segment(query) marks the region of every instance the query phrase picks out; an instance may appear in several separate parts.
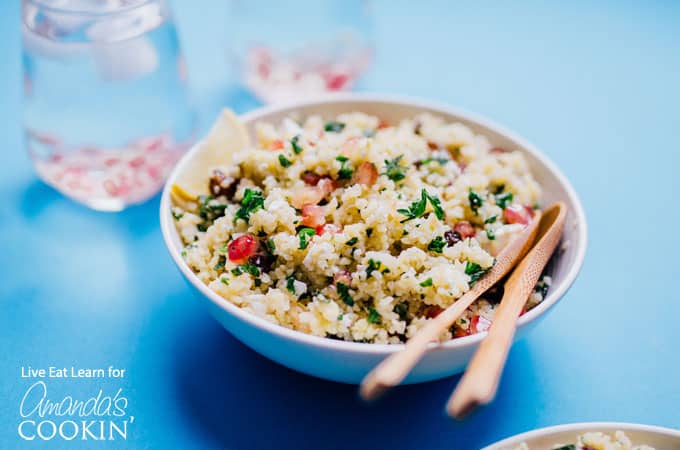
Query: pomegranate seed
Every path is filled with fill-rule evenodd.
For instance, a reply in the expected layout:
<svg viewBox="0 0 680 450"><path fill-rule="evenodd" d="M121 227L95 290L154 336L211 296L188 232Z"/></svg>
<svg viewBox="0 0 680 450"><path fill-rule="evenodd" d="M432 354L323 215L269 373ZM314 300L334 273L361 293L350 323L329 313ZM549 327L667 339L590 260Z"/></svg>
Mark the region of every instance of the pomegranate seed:
<svg viewBox="0 0 680 450"><path fill-rule="evenodd" d="M347 82L350 78L345 74L335 74L337 75L332 75L328 77L326 81L326 85L329 90L340 90Z"/></svg>
<svg viewBox="0 0 680 450"><path fill-rule="evenodd" d="M342 231L342 228L334 224L323 224L325 225L320 225L315 227L315 233L318 235L322 235L325 233L338 233Z"/></svg>
<svg viewBox="0 0 680 450"><path fill-rule="evenodd" d="M229 260L238 264L245 263L249 258L255 254L258 248L258 243L255 237L249 234L243 234L231 242L228 246L228 252Z"/></svg>
<svg viewBox="0 0 680 450"><path fill-rule="evenodd" d="M432 141L428 141L427 144L429 149L434 150L438 149L439 147L440 146L436 143Z"/></svg>
<svg viewBox="0 0 680 450"><path fill-rule="evenodd" d="M487 331L490 327L492 323L491 321L484 317L479 315L474 315L471 320L470 328L471 334Z"/></svg>
<svg viewBox="0 0 680 450"><path fill-rule="evenodd" d="M460 221L454 225L454 231L458 233L460 237L464 239L474 237L476 233L474 228L469 221Z"/></svg>
<svg viewBox="0 0 680 450"><path fill-rule="evenodd" d="M453 334L455 338L463 337L471 335L470 329L469 328L467 329L468 330L457 327L456 327Z"/></svg>
<svg viewBox="0 0 680 450"><path fill-rule="evenodd" d="M268 147L271 150L280 150L284 148L284 144L282 140L281 140L278 139L271 142Z"/></svg>
<svg viewBox="0 0 680 450"><path fill-rule="evenodd" d="M353 177L353 181L356 183L361 184L368 186L372 186L376 181L378 177L378 172L374 164L370 162L363 162L357 169Z"/></svg>
<svg viewBox="0 0 680 450"><path fill-rule="evenodd" d="M312 186L316 186L321 178L323 178L321 176L313 172L309 171L305 171L301 176L301 179L307 184Z"/></svg>
<svg viewBox="0 0 680 450"><path fill-rule="evenodd" d="M517 204L513 204L508 206L504 209L504 219L506 223L513 224L519 223L520 224L526 225L530 222L533 215L533 211L530 207L524 206Z"/></svg>
<svg viewBox="0 0 680 450"><path fill-rule="evenodd" d="M305 226L315 228L321 226L325 223L325 219L326 207L322 206L307 204L301 208L302 212L302 219L300 224Z"/></svg>
<svg viewBox="0 0 680 450"><path fill-rule="evenodd" d="M424 312L424 316L427 318L431 319L437 317L443 310L444 309L437 305L430 305L425 308Z"/></svg>

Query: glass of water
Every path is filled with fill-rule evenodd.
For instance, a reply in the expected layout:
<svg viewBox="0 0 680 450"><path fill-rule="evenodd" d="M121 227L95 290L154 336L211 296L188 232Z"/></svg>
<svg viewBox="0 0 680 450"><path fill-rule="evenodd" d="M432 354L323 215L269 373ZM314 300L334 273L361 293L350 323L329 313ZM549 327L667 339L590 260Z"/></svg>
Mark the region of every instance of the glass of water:
<svg viewBox="0 0 680 450"><path fill-rule="evenodd" d="M191 107L186 82L186 73L169 7L164 0L23 0L22 11L23 58L25 102L24 118L28 151L38 174L43 180L67 196L96 210L118 211L131 204L143 202L159 191L168 172L194 137L195 116Z"/></svg>

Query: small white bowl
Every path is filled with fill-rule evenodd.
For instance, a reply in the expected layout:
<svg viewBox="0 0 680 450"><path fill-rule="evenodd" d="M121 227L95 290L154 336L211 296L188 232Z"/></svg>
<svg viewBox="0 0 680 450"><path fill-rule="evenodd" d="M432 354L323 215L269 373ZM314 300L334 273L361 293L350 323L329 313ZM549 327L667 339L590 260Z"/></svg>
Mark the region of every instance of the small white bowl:
<svg viewBox="0 0 680 450"><path fill-rule="evenodd" d="M508 438L484 448L483 450L512 450L522 443L526 443L531 450L552 450L555 444L566 444L575 442L579 435L589 432L599 431L610 435L619 430L624 432L634 445L646 444L658 450L680 450L680 430L676 430L654 426L637 424L606 422L594 422L590 423L579 423L554 426L531 431Z"/></svg>
<svg viewBox="0 0 680 450"><path fill-rule="evenodd" d="M581 202L568 180L550 160L522 138L485 119L457 109L427 101L383 95L349 94L337 94L312 100L277 106L264 107L242 115L241 119L251 132L254 124L259 121L278 122L294 111L303 115L316 114L331 117L344 112L359 111L378 116L391 123L427 111L443 117L447 120L462 122L478 133L486 135L494 145L523 151L537 180L543 188L542 205L558 200L564 201L570 209L563 237L564 249L555 260L551 273L553 283L545 300L519 319L516 338L520 338L544 316L566 292L575 279L582 265L587 245L587 226ZM371 344L348 342L314 336L271 323L237 307L214 292L198 279L181 257L182 245L171 216L170 188L181 169L196 152L200 142L179 161L164 187L160 208L160 219L163 236L172 258L199 298L219 322L239 340L259 353L287 367L307 374L334 381L357 384L374 367L388 355L402 349L404 345ZM433 345L406 379L404 384L430 381L462 372L486 333L481 333Z"/></svg>

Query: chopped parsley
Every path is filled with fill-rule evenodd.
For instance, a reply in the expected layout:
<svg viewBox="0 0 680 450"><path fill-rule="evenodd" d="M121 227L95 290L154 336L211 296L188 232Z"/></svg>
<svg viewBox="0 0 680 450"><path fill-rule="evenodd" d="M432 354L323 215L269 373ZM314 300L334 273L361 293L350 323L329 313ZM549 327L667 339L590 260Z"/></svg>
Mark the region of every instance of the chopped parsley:
<svg viewBox="0 0 680 450"><path fill-rule="evenodd" d="M371 276L374 271L380 271L380 268L382 263L380 261L376 261L372 259L369 259L368 264L368 266L366 270L367 278Z"/></svg>
<svg viewBox="0 0 680 450"><path fill-rule="evenodd" d="M235 268L230 271L234 276L238 276L244 273L247 273L255 277L260 276L260 270L255 264L249 263L239 265Z"/></svg>
<svg viewBox="0 0 680 450"><path fill-rule="evenodd" d="M215 220L220 217L224 216L227 205L218 203L213 196L209 195L199 195L199 209L198 213L201 218L207 221ZM207 225L203 224L202 225L207 229ZM204 229L199 231L205 231Z"/></svg>
<svg viewBox="0 0 680 450"><path fill-rule="evenodd" d="M353 169L349 167L346 167L346 163L348 162L348 158L344 156L337 156L335 159L341 163L341 167L339 171L338 172L338 178L348 180L346 179L351 179L353 174Z"/></svg>
<svg viewBox="0 0 680 450"><path fill-rule="evenodd" d="M334 121L330 121L325 124L324 129L327 132L332 132L339 133L343 131L345 127L345 124L341 122Z"/></svg>
<svg viewBox="0 0 680 450"><path fill-rule="evenodd" d="M408 317L408 305L405 303L399 303L394 306L393 311L398 314L400 320L405 321Z"/></svg>
<svg viewBox="0 0 680 450"><path fill-rule="evenodd" d="M225 277L221 277L220 280L224 285L229 286L229 279Z"/></svg>
<svg viewBox="0 0 680 450"><path fill-rule="evenodd" d="M494 231L490 229L486 229L485 231L488 239L491 240L495 240L495 235Z"/></svg>
<svg viewBox="0 0 680 450"><path fill-rule="evenodd" d="M345 245L351 246L355 245L358 241L358 238L356 237L352 237L352 238L345 242Z"/></svg>
<svg viewBox="0 0 680 450"><path fill-rule="evenodd" d="M279 154L278 159L282 167L283 166L285 168L290 167L292 164L292 162L286 158L283 154Z"/></svg>
<svg viewBox="0 0 680 450"><path fill-rule="evenodd" d="M349 293L349 286L343 283L337 281L336 286L336 287L342 301L349 306L353 306L354 304L354 300Z"/></svg>
<svg viewBox="0 0 680 450"><path fill-rule="evenodd" d="M495 199L496 205L500 207L502 209L506 209L507 205L511 203L513 199L513 195L512 192L503 192L505 193L500 193L495 195Z"/></svg>
<svg viewBox="0 0 680 450"><path fill-rule="evenodd" d="M432 278L428 278L419 284L421 285L419 286L424 287L429 287L433 285L433 281Z"/></svg>
<svg viewBox="0 0 680 450"><path fill-rule="evenodd" d="M250 214L264 207L264 198L262 192L250 188L246 188L243 198L241 202L241 208L235 213L236 219L242 219L247 222L249 222Z"/></svg>
<svg viewBox="0 0 680 450"><path fill-rule="evenodd" d="M218 259L218 261L214 267L214 270L217 271L225 267L226 263L226 258L224 255L220 255Z"/></svg>
<svg viewBox="0 0 680 450"><path fill-rule="evenodd" d="M443 252L443 248L446 246L446 242L442 236L436 236L428 245L428 250L433 251L437 253L441 253Z"/></svg>
<svg viewBox="0 0 680 450"><path fill-rule="evenodd" d="M273 255L275 254L276 248L273 238L270 238L265 241L265 245L269 253L270 253Z"/></svg>
<svg viewBox="0 0 680 450"><path fill-rule="evenodd" d="M450 161L450 159L437 157L430 157L420 161L421 166L422 165L426 165L432 162L436 162L440 165L444 165Z"/></svg>
<svg viewBox="0 0 680 450"><path fill-rule="evenodd" d="M372 307L370 308L369 309L369 313L367 319L369 323L374 324L379 324L381 321L381 317L379 313Z"/></svg>
<svg viewBox="0 0 680 450"><path fill-rule="evenodd" d="M469 284L471 288L487 270L482 269L480 265L476 263L471 263L470 261L466 261L465 273L470 276L470 282Z"/></svg>
<svg viewBox="0 0 680 450"><path fill-rule="evenodd" d="M293 275L291 275L286 278L286 288L290 293L295 294L295 290L294 283L296 281Z"/></svg>
<svg viewBox="0 0 680 450"><path fill-rule="evenodd" d="M184 214L182 213L177 213L173 211L171 213L173 218L177 221L181 219L182 218Z"/></svg>
<svg viewBox="0 0 680 450"><path fill-rule="evenodd" d="M482 197L471 188L470 189L468 194L468 198L471 210L476 214L478 214L478 209L482 206L483 202L483 201Z"/></svg>
<svg viewBox="0 0 680 450"><path fill-rule="evenodd" d="M299 143L300 135L295 135L291 140L291 146L295 154L300 154L303 150Z"/></svg>
<svg viewBox="0 0 680 450"><path fill-rule="evenodd" d="M309 241L315 234L315 228L304 227L299 230L298 234L299 238L299 249L306 249L309 243Z"/></svg>
<svg viewBox="0 0 680 450"><path fill-rule="evenodd" d="M494 215L488 218L483 222L486 224L490 224L495 223L497 219L497 215Z"/></svg>
<svg viewBox="0 0 680 450"><path fill-rule="evenodd" d="M559 447L557 447L553 450L576 450L576 446L574 444L571 444L563 446Z"/></svg>
<svg viewBox="0 0 680 450"><path fill-rule="evenodd" d="M401 165L401 161L404 155L400 155L395 158L391 160L385 160L386 167L383 175L386 175L390 180L395 181L399 181L403 180L406 176L407 167Z"/></svg>
<svg viewBox="0 0 680 450"><path fill-rule="evenodd" d="M405 215L406 219L402 220L401 223L404 223L410 220L424 216L428 200L429 201L437 218L441 220L444 218L444 212L439 198L435 196L431 196L424 188L421 191L421 199L412 203L408 209L398 209L397 211L401 214Z"/></svg>

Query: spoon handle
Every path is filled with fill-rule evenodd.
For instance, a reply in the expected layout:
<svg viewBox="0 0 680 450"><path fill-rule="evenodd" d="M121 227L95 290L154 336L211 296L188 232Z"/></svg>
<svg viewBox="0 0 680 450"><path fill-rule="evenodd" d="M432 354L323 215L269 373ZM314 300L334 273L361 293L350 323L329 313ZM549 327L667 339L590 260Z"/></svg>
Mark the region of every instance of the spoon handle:
<svg viewBox="0 0 680 450"><path fill-rule="evenodd" d="M497 310L487 336L473 357L456 389L449 400L446 408L449 415L456 418L462 418L478 406L489 403L495 395L500 377L515 333L516 322L525 303L557 245L562 234L566 217L566 205L560 202L545 210L539 229L537 243L513 272L505 284L505 293Z"/></svg>

